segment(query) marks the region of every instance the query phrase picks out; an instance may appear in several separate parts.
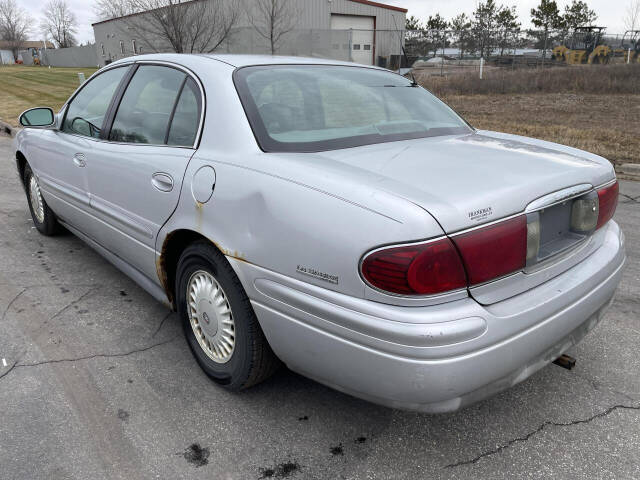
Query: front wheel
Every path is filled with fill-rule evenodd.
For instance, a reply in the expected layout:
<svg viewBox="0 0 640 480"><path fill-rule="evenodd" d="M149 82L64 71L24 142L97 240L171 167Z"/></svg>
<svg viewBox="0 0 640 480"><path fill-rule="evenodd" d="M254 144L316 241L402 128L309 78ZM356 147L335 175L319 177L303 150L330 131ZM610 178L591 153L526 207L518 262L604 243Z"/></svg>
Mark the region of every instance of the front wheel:
<svg viewBox="0 0 640 480"><path fill-rule="evenodd" d="M41 234L48 236L54 235L60 231L60 226L55 215L46 203L42 195L39 184L29 165L25 165L23 178L30 211L34 225Z"/></svg>
<svg viewBox="0 0 640 480"><path fill-rule="evenodd" d="M224 256L210 243L202 240L187 247L181 256L178 264L176 280L177 307L182 320L185 336L192 352L204 372L217 383L231 390L237 390L249 387L266 379L278 368L279 362L272 351L261 329L249 300L237 276Z"/></svg>

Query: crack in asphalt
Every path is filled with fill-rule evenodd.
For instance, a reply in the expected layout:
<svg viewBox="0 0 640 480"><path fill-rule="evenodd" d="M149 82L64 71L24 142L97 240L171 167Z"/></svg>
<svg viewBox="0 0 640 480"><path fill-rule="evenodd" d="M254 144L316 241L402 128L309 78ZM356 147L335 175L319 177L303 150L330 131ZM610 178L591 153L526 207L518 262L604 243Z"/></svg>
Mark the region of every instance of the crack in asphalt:
<svg viewBox="0 0 640 480"><path fill-rule="evenodd" d="M64 363L70 363L97 358L119 358L128 356L139 353L145 352L157 347L170 343L178 339L178 335L171 338L148 346L119 353L101 353L71 358L53 359L30 363L18 363L19 361L14 362L12 366L7 371L0 375L0 379L8 375L12 371L21 368L34 367L51 364Z"/></svg>
<svg viewBox="0 0 640 480"><path fill-rule="evenodd" d="M73 306L77 304L87 297L92 293L100 287L93 287L76 299L72 301L59 310L52 316L47 320L50 321L56 318L64 312Z"/></svg>
<svg viewBox="0 0 640 480"><path fill-rule="evenodd" d="M0 319L1 322L5 319L7 314L15 302L28 290L32 288L47 287L55 287L66 286L65 285L54 285L30 285L22 287L21 291L13 297L4 310ZM91 289L77 299L68 304L48 319L51 320L58 316L70 307L78 303L79 302L91 293L101 287L101 285L81 285L85 287L89 287ZM78 286L77 284L72 286Z"/></svg>
<svg viewBox="0 0 640 480"><path fill-rule="evenodd" d="M15 295L11 301L9 303L3 312L2 316L0 320L0 321L4 321L5 318L8 312L12 306L18 299L20 297L28 290L28 287L24 287L19 293Z"/></svg>
<svg viewBox="0 0 640 480"><path fill-rule="evenodd" d="M2 374L0 374L0 379L1 379L10 373L17 365L18 361L16 360L7 371Z"/></svg>
<svg viewBox="0 0 640 480"><path fill-rule="evenodd" d="M148 351L152 349L172 342L176 340L179 336L175 336L171 338L145 347L119 353L101 353L78 357L46 360L32 363L21 363L17 360L4 372L0 376L0 380L14 370L19 368L34 367L49 364L74 362L98 358L118 358ZM90 289L79 297L67 304L51 316L47 321L53 320L73 306L79 303L101 287L100 285L93 285ZM4 319L14 303L32 286L27 286L15 295L4 310L0 321ZM165 322L174 312L169 312L161 321L151 338L154 338L160 331Z"/></svg>
<svg viewBox="0 0 640 480"><path fill-rule="evenodd" d="M567 427L589 423L599 418L605 417L617 410L633 410L640 411L640 404L632 405L616 404L590 417L583 419L573 420L569 422L557 422L547 421L538 426L537 428L523 436L509 440L507 443L500 445L495 448L482 453L471 459L449 464L443 467L448 469L466 465L474 464L485 458L495 455L509 448L517 443L525 442L548 427Z"/></svg>
<svg viewBox="0 0 640 480"><path fill-rule="evenodd" d="M89 355L80 357L46 360L38 362L28 363L17 363L14 368L32 367L50 364L80 361L97 358L107 358L124 357L139 353L145 352L152 349L175 341L179 337L178 336L141 348L119 353L102 353Z"/></svg>
<svg viewBox="0 0 640 480"><path fill-rule="evenodd" d="M161 321L159 325L155 331L152 335L151 338L155 338L155 336L159 333L165 322L169 317L173 315L174 311L170 311Z"/></svg>
<svg viewBox="0 0 640 480"><path fill-rule="evenodd" d="M640 203L640 195L635 197L633 197L627 194L621 193L619 193L619 195L628 199L636 203Z"/></svg>

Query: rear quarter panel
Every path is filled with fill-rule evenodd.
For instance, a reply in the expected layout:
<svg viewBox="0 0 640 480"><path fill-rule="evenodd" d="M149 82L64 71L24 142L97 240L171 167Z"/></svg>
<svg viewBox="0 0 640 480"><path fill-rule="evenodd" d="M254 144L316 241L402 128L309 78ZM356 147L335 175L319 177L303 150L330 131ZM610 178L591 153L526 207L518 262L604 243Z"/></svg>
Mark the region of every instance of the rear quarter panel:
<svg viewBox="0 0 640 480"><path fill-rule="evenodd" d="M218 151L200 149L192 159L187 170L177 210L162 230L157 243L159 252L167 234L180 228L196 231L212 241L226 255L316 285L353 296L363 297L367 288L359 275L359 262L364 252L381 245L410 241L442 235L441 226L425 211L416 205L383 192L370 191L370 201L366 205L323 190L295 179L295 174L288 179L268 172L269 161L260 153L241 158L225 155ZM204 165L212 165L216 172L216 185L211 199L203 205L194 199L191 186L194 173Z"/></svg>

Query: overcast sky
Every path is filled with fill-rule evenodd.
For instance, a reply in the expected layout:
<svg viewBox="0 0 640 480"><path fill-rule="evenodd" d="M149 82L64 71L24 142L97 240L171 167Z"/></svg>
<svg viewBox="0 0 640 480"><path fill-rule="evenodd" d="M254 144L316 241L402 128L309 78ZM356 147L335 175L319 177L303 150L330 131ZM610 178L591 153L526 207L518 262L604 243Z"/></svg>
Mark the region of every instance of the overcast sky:
<svg viewBox="0 0 640 480"><path fill-rule="evenodd" d="M448 19L462 12L469 14L475 9L477 1L473 0L379 0L385 3L401 6L409 10L408 15L414 15L424 21L431 15L439 13ZM606 26L609 33L624 33L623 19L626 6L630 0L586 0L591 8L595 10L598 15L597 25ZM93 42L93 30L90 24L96 21L91 7L92 2L85 0L66 0L78 19L78 40L82 43ZM34 40L42 37L38 27L45 0L17 0L36 20L32 36ZM516 2L504 1L505 5L516 5L523 27L529 27L530 9L538 4L539 0L523 0ZM561 9L571 0L557 0ZM503 2L497 0L498 5Z"/></svg>

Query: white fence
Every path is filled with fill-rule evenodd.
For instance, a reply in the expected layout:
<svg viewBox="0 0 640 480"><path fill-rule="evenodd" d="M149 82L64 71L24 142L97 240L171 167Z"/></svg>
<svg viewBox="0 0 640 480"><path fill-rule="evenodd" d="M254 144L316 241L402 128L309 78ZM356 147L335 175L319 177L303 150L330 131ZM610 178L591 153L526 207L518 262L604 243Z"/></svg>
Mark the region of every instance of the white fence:
<svg viewBox="0 0 640 480"><path fill-rule="evenodd" d="M10 50L0 50L0 64L15 64L13 54Z"/></svg>
<svg viewBox="0 0 640 480"><path fill-rule="evenodd" d="M59 67L93 67L98 66L99 62L95 46L94 44L83 46L58 49L41 49L38 51L41 65ZM31 65L35 62L31 51L22 51L20 54L25 65Z"/></svg>

